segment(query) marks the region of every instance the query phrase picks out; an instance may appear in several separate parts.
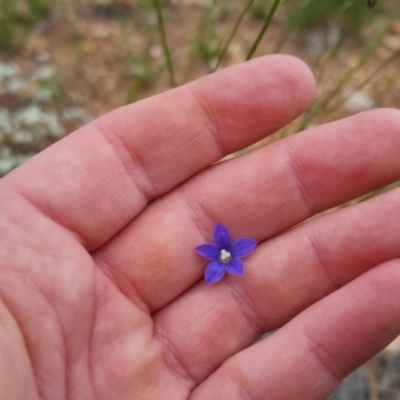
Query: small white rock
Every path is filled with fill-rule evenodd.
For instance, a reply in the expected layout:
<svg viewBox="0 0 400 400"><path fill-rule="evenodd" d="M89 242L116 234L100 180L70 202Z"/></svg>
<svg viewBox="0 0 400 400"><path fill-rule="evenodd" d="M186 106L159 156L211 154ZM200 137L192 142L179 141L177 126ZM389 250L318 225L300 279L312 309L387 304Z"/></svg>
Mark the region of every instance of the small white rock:
<svg viewBox="0 0 400 400"><path fill-rule="evenodd" d="M376 105L374 99L364 92L359 90L356 90L344 96L347 98L344 105L349 111L356 112L368 110L374 108Z"/></svg>

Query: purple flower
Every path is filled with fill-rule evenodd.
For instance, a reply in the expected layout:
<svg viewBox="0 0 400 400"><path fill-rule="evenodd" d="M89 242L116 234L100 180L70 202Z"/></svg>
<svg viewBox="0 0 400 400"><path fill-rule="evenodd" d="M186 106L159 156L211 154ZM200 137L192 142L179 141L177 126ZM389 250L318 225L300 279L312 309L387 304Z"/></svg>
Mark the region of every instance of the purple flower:
<svg viewBox="0 0 400 400"><path fill-rule="evenodd" d="M241 258L248 256L252 253L257 243L255 240L248 238L241 238L237 240L232 244L231 235L228 229L223 225L218 223L214 230L213 236L215 244L204 244L195 248L195 251L206 259L211 261L206 268L205 273L205 280L207 285L217 282L222 279L226 272L232 274L241 276L244 275L244 265Z"/></svg>

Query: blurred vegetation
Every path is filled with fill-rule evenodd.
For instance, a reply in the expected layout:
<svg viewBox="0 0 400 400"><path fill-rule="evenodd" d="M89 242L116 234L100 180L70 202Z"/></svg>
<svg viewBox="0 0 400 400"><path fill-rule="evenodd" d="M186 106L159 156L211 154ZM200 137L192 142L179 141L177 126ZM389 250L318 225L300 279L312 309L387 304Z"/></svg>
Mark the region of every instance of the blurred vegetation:
<svg viewBox="0 0 400 400"><path fill-rule="evenodd" d="M344 0L327 1L315 0L286 0L286 4L288 12L288 23L295 28L305 32L311 29L328 26L332 24L339 24L345 33L352 35L357 34L364 24L372 19L374 15L365 5L364 1Z"/></svg>
<svg viewBox="0 0 400 400"><path fill-rule="evenodd" d="M108 59L102 73L105 78L112 65L118 65L123 78L123 89L120 104L132 102L161 90L178 85L231 64L268 52L282 52L300 55L313 69L320 87L315 103L302 118L270 138L266 142L291 134L314 124L377 106L393 88L397 74L389 76L383 74L400 57L400 44L384 49L382 43L400 11L400 6L394 1L379 2L372 11L365 0L339 0L331 1L309 0L64 0L58 3L47 0L0 0L0 56L3 60L3 77L0 76L0 106L7 110L7 101L11 100L13 112L31 105L37 106L44 112L54 112L58 116L69 107L80 106L83 98L90 104L95 97L84 97L79 84L73 95L66 82L65 72L57 71L57 65L50 65L45 59L44 64L56 71L51 78L41 81L23 73L11 79L6 75L14 63L8 64L4 61L24 53L26 44L32 37L44 35L55 21L65 22L61 45L68 45L74 62L68 80L84 77L89 83L98 79L95 75L102 65L91 67L88 52L90 29L98 29L94 34L101 38L97 44L101 53L112 35L118 35L111 29L116 23L119 38L113 41L119 60L112 63ZM381 76L385 76L372 97L367 89ZM8 151L0 150L0 155L16 150L8 143ZM175 15L184 9L186 14L179 19ZM90 91L96 93L102 88L91 86ZM45 145L30 149L32 154ZM52 55L45 52L44 58L51 59ZM62 130L69 131L69 125ZM376 53L381 55L374 60Z"/></svg>
<svg viewBox="0 0 400 400"><path fill-rule="evenodd" d="M10 63L4 64L0 62L0 96L8 96L11 108L0 105L0 176L5 174L38 152L61 138L67 133L66 129L68 126L76 128L90 121L93 117L88 111L78 106L70 107L57 107L61 93L60 83L57 72L54 68L47 66L40 66L34 69L28 79L23 76L20 68L15 64ZM11 104L18 98L18 103Z"/></svg>
<svg viewBox="0 0 400 400"><path fill-rule="evenodd" d="M134 33L132 23L129 18L122 18L119 22L123 40L121 46L125 50L127 64L129 69L130 83L128 91L125 98L125 103L130 103L136 101L139 97L142 90L147 88L156 82L163 71L163 65L154 67L151 64L151 52L153 47L156 42L157 26L157 13L150 1L144 0L139 0L138 6L142 16L142 25L143 35L145 39L145 44L140 51L132 49L130 45L129 39Z"/></svg>
<svg viewBox="0 0 400 400"><path fill-rule="evenodd" d="M221 43L215 31L216 21L216 0L211 0L205 3L204 8L205 10L198 29L198 34L196 42L197 53L205 64L207 73L211 72L215 69L217 57L220 49Z"/></svg>
<svg viewBox="0 0 400 400"><path fill-rule="evenodd" d="M0 0L0 48L6 51L14 51L23 45L24 40L35 24L41 19L49 15L50 11L50 2L47 0L28 0L21 2L14 0Z"/></svg>

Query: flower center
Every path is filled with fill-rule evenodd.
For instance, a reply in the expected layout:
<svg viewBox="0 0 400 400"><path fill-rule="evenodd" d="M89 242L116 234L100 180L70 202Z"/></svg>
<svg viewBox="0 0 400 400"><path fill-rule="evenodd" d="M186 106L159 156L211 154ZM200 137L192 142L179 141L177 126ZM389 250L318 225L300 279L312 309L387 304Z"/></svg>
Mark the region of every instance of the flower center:
<svg viewBox="0 0 400 400"><path fill-rule="evenodd" d="M230 262L232 258L232 254L228 251L224 249L223 248L220 252L219 257L219 261L220 261L225 264Z"/></svg>

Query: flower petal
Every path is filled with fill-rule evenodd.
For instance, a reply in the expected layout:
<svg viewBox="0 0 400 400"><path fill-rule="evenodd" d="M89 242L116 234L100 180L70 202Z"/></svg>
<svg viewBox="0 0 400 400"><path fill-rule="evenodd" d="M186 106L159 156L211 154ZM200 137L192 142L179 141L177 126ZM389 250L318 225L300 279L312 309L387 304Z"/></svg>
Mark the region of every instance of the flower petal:
<svg viewBox="0 0 400 400"><path fill-rule="evenodd" d="M224 264L223 264L218 261L214 261L209 264L208 265L205 271L205 281L207 285L213 284L213 283L217 282L222 279L225 273L225 268Z"/></svg>
<svg viewBox="0 0 400 400"><path fill-rule="evenodd" d="M225 249L227 250L230 248L231 244L231 236L229 230L223 225L219 223L217 223L216 227L215 227L213 235L215 244L221 249Z"/></svg>
<svg viewBox="0 0 400 400"><path fill-rule="evenodd" d="M219 249L216 245L212 244L204 244L195 248L195 251L202 256L208 260L217 260L219 255L220 250Z"/></svg>
<svg viewBox="0 0 400 400"><path fill-rule="evenodd" d="M240 258L245 257L252 253L255 248L258 242L254 240L249 238L240 238L234 242L231 248L232 253L234 257Z"/></svg>
<svg viewBox="0 0 400 400"><path fill-rule="evenodd" d="M238 258L233 258L229 263L225 265L226 271L230 273L231 274L242 276L244 275L244 265L242 261Z"/></svg>

